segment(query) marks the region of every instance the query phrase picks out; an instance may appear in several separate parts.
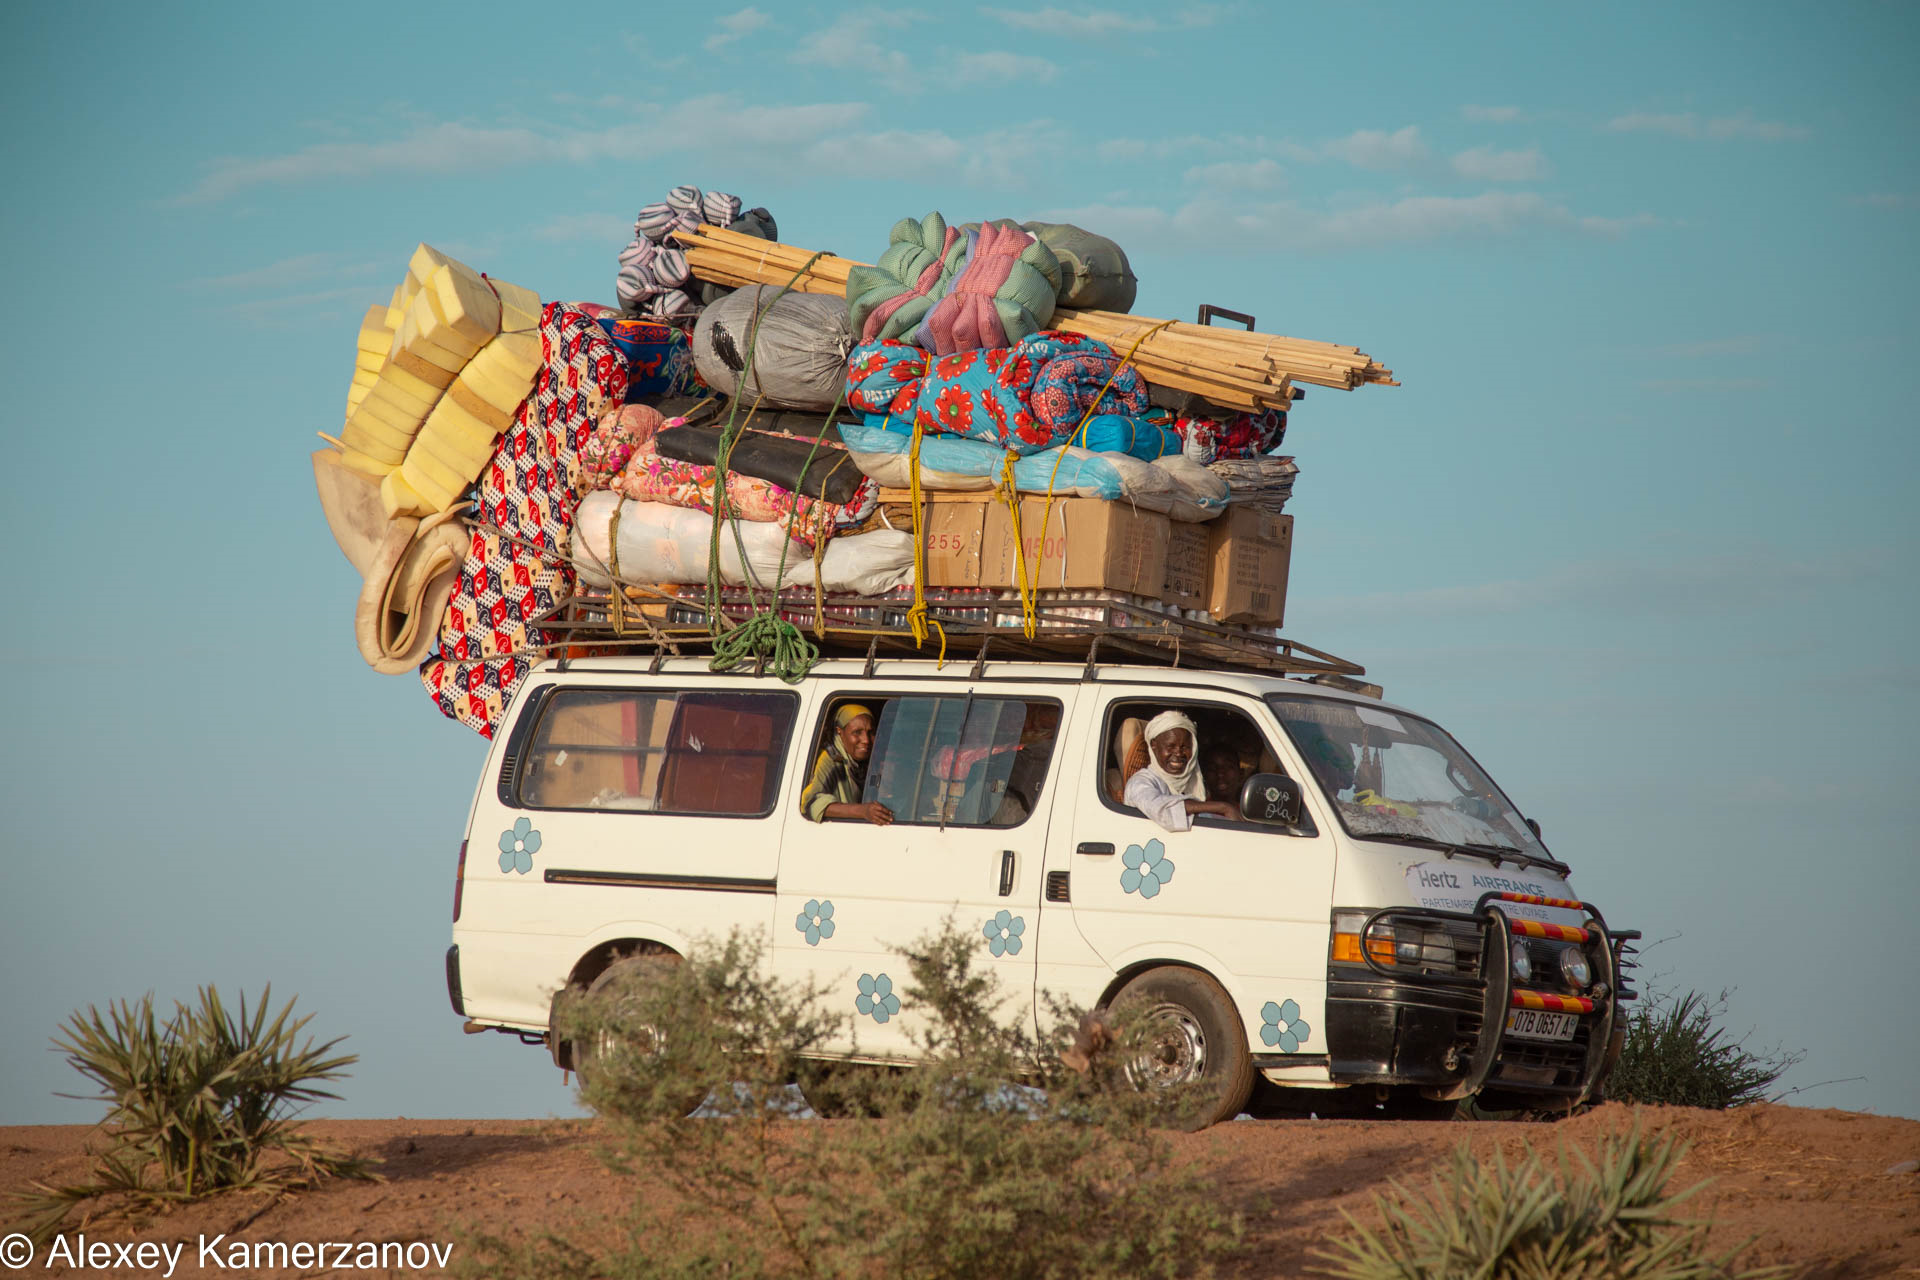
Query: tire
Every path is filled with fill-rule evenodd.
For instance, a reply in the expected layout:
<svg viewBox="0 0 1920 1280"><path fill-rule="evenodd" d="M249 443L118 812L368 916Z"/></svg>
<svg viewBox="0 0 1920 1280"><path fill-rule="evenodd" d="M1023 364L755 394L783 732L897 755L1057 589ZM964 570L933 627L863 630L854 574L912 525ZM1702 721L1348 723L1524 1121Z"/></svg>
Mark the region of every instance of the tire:
<svg viewBox="0 0 1920 1280"><path fill-rule="evenodd" d="M641 994L679 963L679 956L670 953L629 956L614 962L594 978L584 992L584 1003L604 1006L609 1017L631 1008ZM638 1043L621 1042L604 1033L598 1039L575 1041L571 1055L580 1079L583 1099L612 1083L601 1078L602 1063L614 1061L622 1054L650 1055L664 1049L654 1039L651 1028L642 1027ZM690 1114L704 1102L706 1090L690 1090L685 1096L668 1099L663 1109L655 1107L654 1100L637 1092L614 1088L598 1097L602 1108L637 1116L667 1112L676 1118Z"/></svg>
<svg viewBox="0 0 1920 1280"><path fill-rule="evenodd" d="M1128 981L1112 1002L1124 1017L1141 1017L1148 1042L1146 1051L1123 1067L1126 1078L1141 1090L1176 1089L1188 1091L1175 1114L1178 1127L1196 1130L1237 1116L1247 1104L1256 1079L1243 1022L1220 983L1198 970L1172 966L1149 970Z"/></svg>
<svg viewBox="0 0 1920 1280"><path fill-rule="evenodd" d="M795 1082L810 1108L822 1119L877 1118L885 1112L890 1082L885 1074L898 1069L854 1063L822 1061L807 1061L802 1063Z"/></svg>

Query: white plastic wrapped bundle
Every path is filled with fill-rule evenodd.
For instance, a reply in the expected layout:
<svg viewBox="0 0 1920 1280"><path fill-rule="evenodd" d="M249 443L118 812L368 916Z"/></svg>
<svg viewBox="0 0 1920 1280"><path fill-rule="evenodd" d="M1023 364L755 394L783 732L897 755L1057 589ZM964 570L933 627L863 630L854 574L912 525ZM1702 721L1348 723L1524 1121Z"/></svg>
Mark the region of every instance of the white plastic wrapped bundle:
<svg viewBox="0 0 1920 1280"><path fill-rule="evenodd" d="M1229 494L1227 483L1204 467L1177 453L1146 462L1126 454L1091 451L1074 446L1062 446L1016 459L1014 485L1022 493L1044 493L1051 489L1056 495L1122 501L1190 523L1211 520L1225 510ZM927 489L958 491L991 489L1001 473L1005 455L986 442L947 435L924 435L920 445L921 483ZM887 488L909 487L911 436L865 424L841 423L838 430L857 467Z"/></svg>
<svg viewBox="0 0 1920 1280"><path fill-rule="evenodd" d="M707 582L713 518L703 511L620 498L609 490L587 494L575 514L571 556L583 582L603 589L611 584L614 559L609 535L618 506L618 568L620 581L634 585ZM837 536L828 542L820 566L825 591L875 595L912 582L912 537L906 532L884 529L862 534ZM722 528L720 572L723 583L746 586L750 570L754 586L773 587L785 555L785 573L777 585L812 585L814 571L811 553L803 545L789 541L774 524L742 521L736 539L733 527Z"/></svg>

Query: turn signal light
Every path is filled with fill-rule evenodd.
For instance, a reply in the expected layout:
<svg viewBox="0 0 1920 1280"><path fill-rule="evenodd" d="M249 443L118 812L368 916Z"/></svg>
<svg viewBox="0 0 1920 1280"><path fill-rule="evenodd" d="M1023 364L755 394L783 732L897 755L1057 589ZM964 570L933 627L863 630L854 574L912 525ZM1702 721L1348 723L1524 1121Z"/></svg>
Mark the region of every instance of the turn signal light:
<svg viewBox="0 0 1920 1280"><path fill-rule="evenodd" d="M1332 960L1337 963L1363 964L1359 935L1355 933L1336 933L1333 937ZM1390 937L1373 936L1368 939L1367 950L1377 962L1388 966L1396 963L1394 942Z"/></svg>

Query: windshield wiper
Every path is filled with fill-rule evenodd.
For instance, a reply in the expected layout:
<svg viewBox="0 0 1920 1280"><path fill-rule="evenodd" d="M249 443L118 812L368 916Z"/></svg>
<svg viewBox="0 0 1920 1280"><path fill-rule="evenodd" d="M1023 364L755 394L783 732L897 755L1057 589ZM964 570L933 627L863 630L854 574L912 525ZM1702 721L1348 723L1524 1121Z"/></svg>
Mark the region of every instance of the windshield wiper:
<svg viewBox="0 0 1920 1280"><path fill-rule="evenodd" d="M1355 836L1359 839L1406 844L1427 848L1451 854L1465 847L1433 838L1406 833L1390 832L1379 832Z"/></svg>
<svg viewBox="0 0 1920 1280"><path fill-rule="evenodd" d="M1544 866L1564 872L1565 865L1551 859L1542 859L1505 845L1478 843L1456 843L1405 833L1381 832L1355 837L1361 839L1397 843L1432 849L1449 854L1468 853L1495 861L1513 861L1525 867Z"/></svg>

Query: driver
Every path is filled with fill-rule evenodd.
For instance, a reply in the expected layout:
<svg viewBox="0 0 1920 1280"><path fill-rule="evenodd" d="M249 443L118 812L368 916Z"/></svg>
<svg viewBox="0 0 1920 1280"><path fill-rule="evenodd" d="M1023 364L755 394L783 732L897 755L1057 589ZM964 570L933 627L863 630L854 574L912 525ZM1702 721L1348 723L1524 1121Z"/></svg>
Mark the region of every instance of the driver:
<svg viewBox="0 0 1920 1280"><path fill-rule="evenodd" d="M895 814L883 803L862 801L874 736L875 718L870 709L854 702L841 705L834 715L835 732L826 750L821 751L801 799L802 811L809 821L856 820L883 826L892 823Z"/></svg>
<svg viewBox="0 0 1920 1280"><path fill-rule="evenodd" d="M1237 820L1239 810L1225 801L1209 800L1197 759L1197 734L1192 720L1177 710L1165 710L1148 722L1143 735L1148 743L1149 764L1129 777L1123 794L1126 802L1170 832L1189 831L1194 816L1208 815Z"/></svg>

